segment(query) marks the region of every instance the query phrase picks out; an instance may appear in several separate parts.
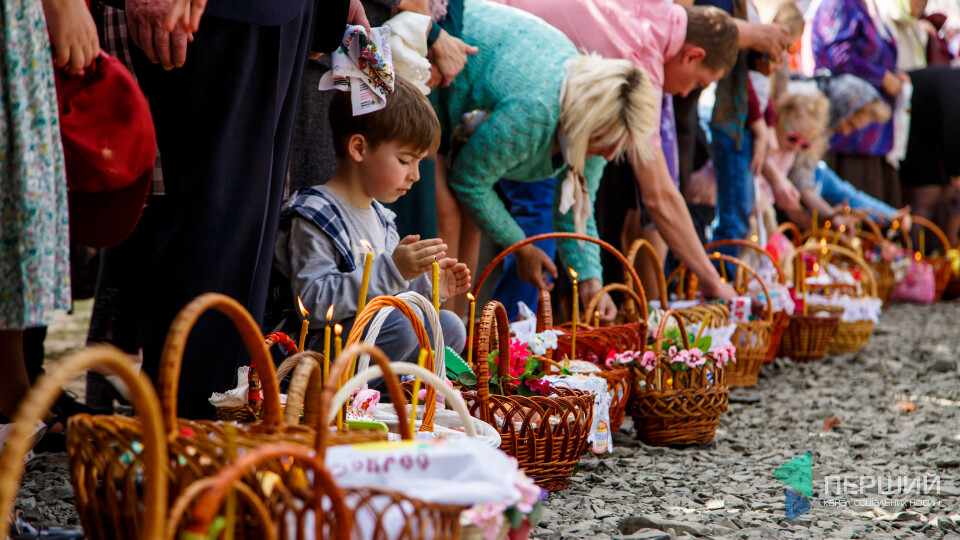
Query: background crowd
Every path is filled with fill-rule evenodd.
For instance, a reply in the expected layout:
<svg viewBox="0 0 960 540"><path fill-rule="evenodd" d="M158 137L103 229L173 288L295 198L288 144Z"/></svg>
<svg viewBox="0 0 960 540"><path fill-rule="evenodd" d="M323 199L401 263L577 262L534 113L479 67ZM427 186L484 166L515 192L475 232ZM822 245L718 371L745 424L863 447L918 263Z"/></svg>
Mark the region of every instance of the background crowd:
<svg viewBox="0 0 960 540"><path fill-rule="evenodd" d="M955 66L960 38L960 0L361 0L90 0L3 0L0 127L0 367L0 424L10 417L42 365L44 329L73 298L96 295L89 342L111 342L143 362L145 372L155 377L167 330L177 311L198 294L214 291L236 298L268 331L301 319L295 297L303 299L313 329L323 329L327 304L338 305L333 320L349 326L357 312L356 289L367 248L380 260L369 296L430 288L418 281L434 258L443 261L445 332L464 316L470 276L477 275L481 240L505 247L542 232L565 231L599 237L624 250L639 237L695 272L706 297L734 296L701 247L709 239L748 238L763 244L781 220L807 227L815 214L821 221L843 206L866 207L893 220L912 212L940 223L955 245L960 231L960 73ZM102 61L101 50L127 66L149 103L156 135L156 160L133 176L149 178L135 204L140 221L126 240L82 246L74 215L71 146L62 134L54 77L89 77ZM583 306L605 282L622 278L620 265L603 259L597 246L566 240L529 244L508 259L492 294L515 318L519 300L535 307L537 289L551 289L568 267L578 272ZM383 85L387 107L360 121L353 91L319 90L337 60L347 24L360 26L348 35L373 37L384 24L410 38L414 52L430 63L420 74L398 61L410 51L394 42L395 66L379 66L376 56L363 57ZM190 339L181 378L179 406L184 417L210 416L209 394L231 388L244 353L229 320L206 315ZM121 392L100 374L89 374L87 404L98 408ZM63 398L50 416L50 431L80 405ZM615 299L604 295L597 308L603 322L616 315ZM653 268L641 275L650 297L657 298ZM408 158L379 155L393 140ZM445 337L462 349L463 325ZM380 241L365 249L358 238Z"/></svg>

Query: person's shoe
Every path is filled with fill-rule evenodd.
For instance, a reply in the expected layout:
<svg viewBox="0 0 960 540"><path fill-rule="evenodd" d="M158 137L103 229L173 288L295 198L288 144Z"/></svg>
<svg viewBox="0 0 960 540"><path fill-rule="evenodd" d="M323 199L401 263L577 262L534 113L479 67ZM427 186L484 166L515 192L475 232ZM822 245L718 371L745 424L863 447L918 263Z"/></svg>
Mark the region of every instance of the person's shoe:
<svg viewBox="0 0 960 540"><path fill-rule="evenodd" d="M78 528L52 527L42 526L38 528L30 524L26 521L18 514L11 519L11 523L9 540L32 540L36 539L49 540L68 540L83 539L84 537L82 530Z"/></svg>

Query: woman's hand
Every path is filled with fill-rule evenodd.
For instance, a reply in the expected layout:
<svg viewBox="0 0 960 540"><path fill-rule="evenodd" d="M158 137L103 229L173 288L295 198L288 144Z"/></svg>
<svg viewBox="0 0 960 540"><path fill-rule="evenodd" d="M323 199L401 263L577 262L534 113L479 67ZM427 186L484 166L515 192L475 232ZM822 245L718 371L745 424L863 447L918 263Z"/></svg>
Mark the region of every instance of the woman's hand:
<svg viewBox="0 0 960 540"><path fill-rule="evenodd" d="M558 276L557 268L552 259L540 248L532 244L528 244L519 249L515 254L517 261L517 273L520 278L540 290L544 290L549 291L553 289L553 282L548 282L544 274L548 274L555 280Z"/></svg>
<svg viewBox="0 0 960 540"><path fill-rule="evenodd" d="M901 92L903 83L910 81L909 75L900 71L891 72L887 71L884 75L881 83L883 91L889 96L895 98L899 96Z"/></svg>
<svg viewBox="0 0 960 540"><path fill-rule="evenodd" d="M705 299L730 299L738 296L732 286L725 282L717 275L716 279L712 279L701 282L701 291ZM725 264L722 260L719 264Z"/></svg>
<svg viewBox="0 0 960 540"><path fill-rule="evenodd" d="M430 48L428 58L438 69L442 78L440 86L448 87L465 66L468 56L478 53L478 48L467 44L458 38L452 36L442 29L437 39Z"/></svg>
<svg viewBox="0 0 960 540"><path fill-rule="evenodd" d="M445 258L439 261L440 273L440 283L439 281L440 294L444 299L448 299L469 290L471 283L471 279L470 272L466 264L458 262L457 259L449 258Z"/></svg>
<svg viewBox="0 0 960 540"><path fill-rule="evenodd" d="M83 0L42 0L44 11L55 53L54 64L56 68L63 68L68 74L76 75L91 65L99 54L99 41L95 24L88 8Z"/></svg>
<svg viewBox="0 0 960 540"><path fill-rule="evenodd" d="M601 291L602 285L599 279L589 279L578 284L580 305L584 307L588 306L590 301ZM608 293L604 293L599 300L595 309L599 314L601 321L605 323L612 323L616 317L617 307L611 297ZM583 322L589 322L594 318L594 313L584 313L581 318Z"/></svg>
<svg viewBox="0 0 960 540"><path fill-rule="evenodd" d="M166 12L166 17L163 24L164 31L169 34L174 33L176 27L179 25L181 30L188 35L198 31L201 18L206 6L207 0L174 0ZM128 13L128 22L131 16ZM139 36L134 37L136 40Z"/></svg>

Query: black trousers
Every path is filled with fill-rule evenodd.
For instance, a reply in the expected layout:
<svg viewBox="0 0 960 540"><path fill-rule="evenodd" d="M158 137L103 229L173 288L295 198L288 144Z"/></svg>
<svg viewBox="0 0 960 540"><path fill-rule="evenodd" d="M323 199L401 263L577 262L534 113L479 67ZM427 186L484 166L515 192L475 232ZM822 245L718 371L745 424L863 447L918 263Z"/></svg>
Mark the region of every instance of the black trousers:
<svg viewBox="0 0 960 540"><path fill-rule="evenodd" d="M310 45L314 3L307 1L298 17L278 26L261 26L204 16L183 68L167 71L149 62L138 47L132 51L138 79L149 99L158 135L166 194L156 209L157 233L152 269L153 287L145 318L143 370L157 383L160 355L171 320L184 305L200 294L216 291L240 301L260 324L264 308L302 74ZM211 417L214 411L207 401L213 392L222 392L234 386L238 364L248 361L237 333L227 317L218 313L202 315L189 338L179 380L178 413L189 418Z"/></svg>

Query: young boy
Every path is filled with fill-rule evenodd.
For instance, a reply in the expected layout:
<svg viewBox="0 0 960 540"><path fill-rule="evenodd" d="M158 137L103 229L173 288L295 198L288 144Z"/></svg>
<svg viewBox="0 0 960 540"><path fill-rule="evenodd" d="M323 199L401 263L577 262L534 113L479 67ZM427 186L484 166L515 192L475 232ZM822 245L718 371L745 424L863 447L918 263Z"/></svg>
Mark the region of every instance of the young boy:
<svg viewBox="0 0 960 540"><path fill-rule="evenodd" d="M281 215L281 231L278 237L275 264L280 273L290 280L293 296L299 297L310 314L311 330L323 329L325 324L342 323L346 337L355 319L367 249L362 242L368 242L374 255L366 299L411 290L430 298L432 293L431 265L436 259L440 263L440 298L452 297L470 289L470 274L466 266L454 259L444 258L446 246L441 239L421 239L417 236L399 237L392 212L384 208L381 202L393 202L406 193L419 178L418 166L421 160L436 151L440 141L440 124L427 98L409 82L398 76L393 93L382 110L359 116L352 116L351 95L346 92L337 92L331 103L329 117L337 160L337 170L329 183L300 190L285 203ZM393 311L382 327L376 343L393 361L417 361L418 344L410 323L398 312ZM446 345L459 352L465 346L465 327L453 312L441 311L439 315ZM322 346L314 333L309 348L316 350ZM331 323L326 322L326 312L332 304L334 308Z"/></svg>

